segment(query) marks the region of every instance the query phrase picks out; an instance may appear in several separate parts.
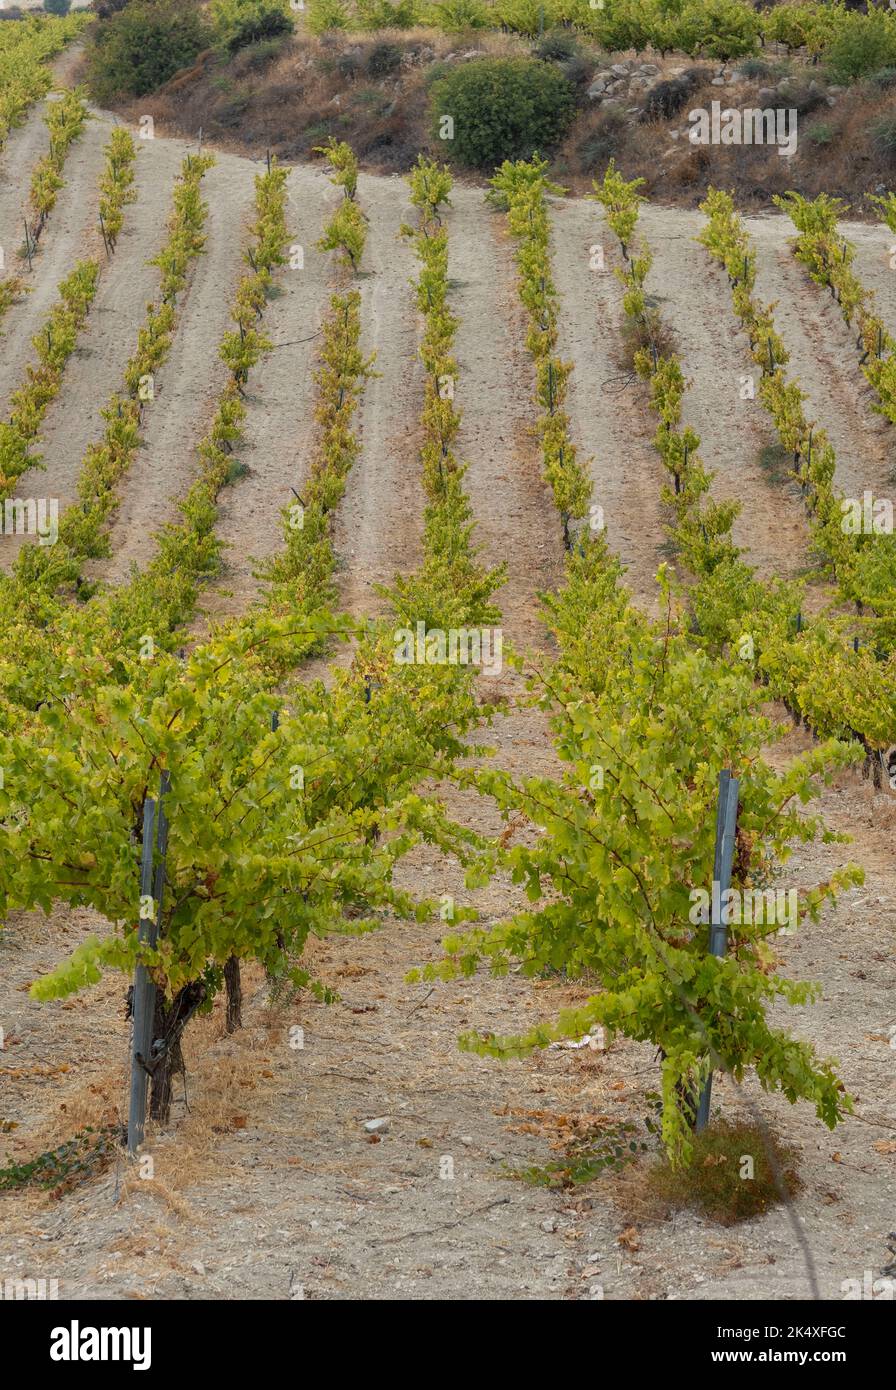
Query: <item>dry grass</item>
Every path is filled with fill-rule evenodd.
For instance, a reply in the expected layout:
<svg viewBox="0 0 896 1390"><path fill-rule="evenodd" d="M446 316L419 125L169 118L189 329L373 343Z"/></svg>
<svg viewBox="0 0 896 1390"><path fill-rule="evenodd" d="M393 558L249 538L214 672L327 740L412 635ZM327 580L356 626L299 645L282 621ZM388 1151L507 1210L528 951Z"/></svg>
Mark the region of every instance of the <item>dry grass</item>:
<svg viewBox="0 0 896 1390"><path fill-rule="evenodd" d="M724 1227L755 1219L798 1193L803 1185L796 1168L798 1154L769 1131L762 1132L756 1124L722 1119L711 1124L703 1134L694 1137L693 1159L688 1167L673 1168L665 1158L651 1163L638 1162L616 1177L611 1186L613 1198L628 1220L642 1223L667 1219L676 1210L694 1210Z"/></svg>

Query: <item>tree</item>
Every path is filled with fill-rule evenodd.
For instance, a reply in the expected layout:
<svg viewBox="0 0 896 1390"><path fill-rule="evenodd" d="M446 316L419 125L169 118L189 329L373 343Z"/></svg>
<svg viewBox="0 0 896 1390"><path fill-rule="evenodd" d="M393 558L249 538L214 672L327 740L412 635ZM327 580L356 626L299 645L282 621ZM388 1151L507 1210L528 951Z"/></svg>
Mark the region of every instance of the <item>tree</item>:
<svg viewBox="0 0 896 1390"><path fill-rule="evenodd" d="M122 96L140 96L156 90L176 73L194 62L199 53L211 44L211 32L199 9L181 6L176 0L139 0L100 24L88 56L89 84L95 100L108 103Z"/></svg>

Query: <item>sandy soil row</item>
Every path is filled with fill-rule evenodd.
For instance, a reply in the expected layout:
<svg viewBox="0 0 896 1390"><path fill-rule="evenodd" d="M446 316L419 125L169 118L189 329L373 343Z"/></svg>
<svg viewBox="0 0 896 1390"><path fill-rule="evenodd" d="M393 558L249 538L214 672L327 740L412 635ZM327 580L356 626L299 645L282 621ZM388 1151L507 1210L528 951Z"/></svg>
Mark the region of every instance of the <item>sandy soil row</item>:
<svg viewBox="0 0 896 1390"><path fill-rule="evenodd" d="M624 371L619 361L621 325L623 321L622 288L612 269L619 261L614 240L596 203L570 199L552 202L552 252L554 279L560 295L559 315L560 353L575 363L567 397L573 438L583 462L590 457L594 504L603 508L605 529L610 546L627 567L626 582L638 602L653 612L657 601L656 571L662 562L668 518L659 495L666 473L651 442L655 428L643 405L643 392L639 382ZM605 271L591 270L591 249L600 244L604 249Z"/></svg>
<svg viewBox="0 0 896 1390"><path fill-rule="evenodd" d="M791 356L788 372L806 394L806 413L826 429L837 456L836 483L846 496L860 498L867 487L882 493L892 464L888 424L870 412L870 392L857 366L857 358L838 307L827 292L813 284L794 257L788 244L794 229L786 218L746 218L746 226L757 247L757 293L764 302L777 301L776 322Z"/></svg>
<svg viewBox="0 0 896 1390"><path fill-rule="evenodd" d="M453 211L448 214L451 306L460 320L455 347L460 371L458 405L462 413L458 455L468 464L465 484L478 525L474 539L488 565L507 564L507 581L496 594L505 631L521 649L545 643L545 634L538 613L536 595L557 585L562 575L563 554L562 532L550 489L542 482L540 453L534 427L537 413L532 362L525 346L525 315L518 298L512 243L501 216L487 206L481 189L456 186L452 194Z"/></svg>
<svg viewBox="0 0 896 1390"><path fill-rule="evenodd" d="M658 299L664 317L674 333L688 387L684 401L683 422L701 437L700 458L713 472L712 497L719 502L738 500L743 507L732 529L734 541L746 551L762 577L793 574L805 563L808 532L805 511L797 484L772 484L760 461L763 450L777 441L773 426L759 398L741 400L741 390L758 389L758 372L750 354L747 335L738 331L726 278L694 240L705 221L700 213L675 212L652 206L643 208L641 221L655 257L649 284Z"/></svg>
<svg viewBox="0 0 896 1390"><path fill-rule="evenodd" d="M180 166L181 152L176 145L158 141L139 141L136 169L137 201L126 210L125 226L111 261L103 257L98 291L76 350L68 362L61 391L46 414L39 447L43 466L24 475L17 490L20 496L43 496L57 500L60 513L75 500L81 463L88 446L101 438L106 425L101 414L112 392L123 389L122 369L136 346L138 326L142 323L146 305L158 292L159 270L148 263L164 244L173 188ZM5 536L0 551L0 564L9 571L22 544L34 542L29 537Z"/></svg>
<svg viewBox="0 0 896 1390"><path fill-rule="evenodd" d="M0 275L17 274L28 276L27 261L18 259L17 251L24 245L24 221L27 214L30 219L27 206L32 171L38 160L49 149L49 139L44 119L51 96L31 107L22 124L10 132L0 154L0 246L4 254L4 265L0 265ZM80 59L80 50L76 45L61 53L50 66L57 87L69 85L71 76ZM39 256L34 261L34 278L40 278L45 264L44 258ZM51 220L44 229L42 245L47 246L53 234L54 225ZM10 322L17 309L15 305L7 312L6 323Z"/></svg>
<svg viewBox="0 0 896 1390"><path fill-rule="evenodd" d="M212 419L228 373L218 354L219 341L231 325L230 308L236 285L244 269L243 250L254 201L253 167L250 161L222 153L203 181L203 195L209 207L205 250L194 265L189 285L178 305L178 328L172 350L155 382L155 399L147 412L143 446L130 475L111 532L112 559L99 575L113 585L125 580L134 564L142 569L153 556L158 529L177 517L177 503L186 493L197 471L194 451Z"/></svg>
<svg viewBox="0 0 896 1390"><path fill-rule="evenodd" d="M94 258L103 253L98 224L99 179L104 165L104 147L108 137L108 125L102 120L90 120L79 140L70 148L65 167L65 185L59 192L56 206L48 221L34 265L33 290L6 318L2 357L0 361L0 414L5 418L9 412L11 394L23 379L27 363L36 359L30 339L43 325L57 298L57 286L72 270L79 259ZM11 253L24 243L24 237L16 214L13 224L6 233ZM19 172L26 190L31 166Z"/></svg>
<svg viewBox="0 0 896 1390"><path fill-rule="evenodd" d="M891 332L896 332L896 267L893 263L893 251L896 244L896 236L884 224L872 224L845 222L841 224L841 231L855 245L856 253L852 268L864 286L873 291L881 315Z"/></svg>
<svg viewBox="0 0 896 1390"><path fill-rule="evenodd" d="M423 369L418 356L419 328L411 284L417 274L417 261L408 239L400 236L400 225L414 221L407 183L398 177L380 178L361 174L357 195L368 221L367 243L357 287L361 294L361 349L367 356L376 351L375 376L367 381L356 423L362 450L347 480L346 492L334 526L334 544L339 560L339 607L360 615L382 612L383 604L373 590L376 584L389 584L397 574L412 571L420 562L424 500L417 454L419 416L423 400Z"/></svg>
<svg viewBox="0 0 896 1390"><path fill-rule="evenodd" d="M304 269L280 268L276 291L266 310L263 329L275 347L258 368L248 386L245 443L239 454L249 473L221 495L217 530L226 547L223 578L205 593L203 609L212 618L245 611L254 599L259 585L252 575L258 564L276 552L282 544L282 508L294 500L291 486L299 491L309 469L317 430L313 418L315 395L314 375L320 326L329 304L330 257L316 249L316 242L337 195L322 169L298 166L289 173L287 219L290 235L303 251Z"/></svg>

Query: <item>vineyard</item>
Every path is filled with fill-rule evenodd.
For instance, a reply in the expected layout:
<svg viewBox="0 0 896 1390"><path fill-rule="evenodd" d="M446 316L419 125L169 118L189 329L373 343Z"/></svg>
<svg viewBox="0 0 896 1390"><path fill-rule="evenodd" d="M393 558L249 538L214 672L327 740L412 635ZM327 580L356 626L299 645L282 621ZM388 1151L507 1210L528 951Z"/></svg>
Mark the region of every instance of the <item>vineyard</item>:
<svg viewBox="0 0 896 1390"><path fill-rule="evenodd" d="M0 23L0 1280L58 1278L61 1298L840 1300L866 1270L888 1287L896 1180L896 538L896 193L876 191L863 218L839 199L786 193L769 216L750 215L721 187L692 211L660 206L614 157L595 166L590 196L571 197L540 156L506 160L479 183L422 152L407 178L366 174L345 139L322 135L311 162L285 163L261 147L255 159L115 116L90 99L76 45L87 16ZM706 50L705 4L598 7L557 2L548 20L578 25L609 49ZM847 20L800 5L762 21L734 0L718 8L746 54L764 36L823 55ZM407 0L407 22L541 33L539 5L445 0L426 15ZM309 28L378 27L376 3L309 0ZM739 911L723 918L716 903L728 772L737 801L727 880ZM756 1170L766 1196L743 1195Z"/></svg>

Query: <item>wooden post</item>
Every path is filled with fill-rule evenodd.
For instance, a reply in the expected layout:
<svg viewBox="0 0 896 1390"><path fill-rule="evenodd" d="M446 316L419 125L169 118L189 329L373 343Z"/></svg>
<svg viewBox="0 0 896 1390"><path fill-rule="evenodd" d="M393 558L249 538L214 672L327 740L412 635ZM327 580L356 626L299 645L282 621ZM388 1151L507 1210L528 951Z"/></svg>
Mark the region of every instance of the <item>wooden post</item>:
<svg viewBox="0 0 896 1390"><path fill-rule="evenodd" d="M711 919L709 933L709 951L716 957L724 957L727 951L727 929L722 917L722 903L725 894L730 887L734 853L739 791L739 781L726 769L720 772L713 874ZM695 1127L697 1132L702 1132L708 1122L711 1098L712 1076L711 1070L699 1101Z"/></svg>
<svg viewBox="0 0 896 1390"><path fill-rule="evenodd" d="M144 1137L149 1073L147 1067L152 1058L152 1028L155 1010L156 988L143 964L136 965L133 992L131 1063L131 1080L127 1144L129 1156L134 1156ZM162 800L170 787L170 775L164 771L161 779L158 805L153 798L147 798L144 803L140 894L141 900L152 895L154 915L140 917L138 932L140 941L155 947L161 923L165 865L164 858L167 847L167 821ZM158 859L154 868L154 850L158 828Z"/></svg>

